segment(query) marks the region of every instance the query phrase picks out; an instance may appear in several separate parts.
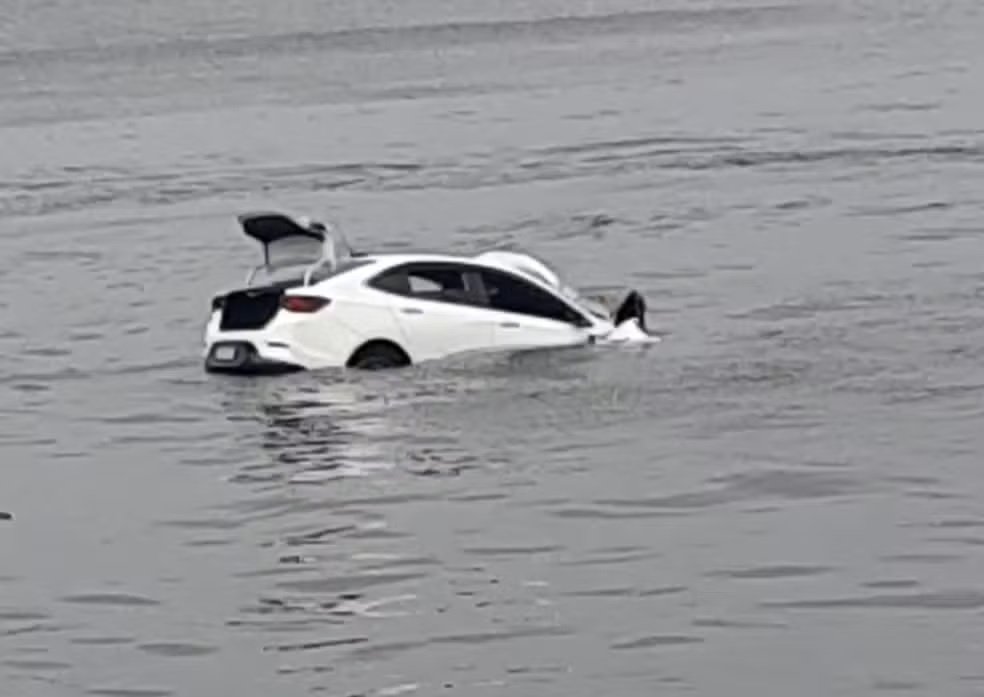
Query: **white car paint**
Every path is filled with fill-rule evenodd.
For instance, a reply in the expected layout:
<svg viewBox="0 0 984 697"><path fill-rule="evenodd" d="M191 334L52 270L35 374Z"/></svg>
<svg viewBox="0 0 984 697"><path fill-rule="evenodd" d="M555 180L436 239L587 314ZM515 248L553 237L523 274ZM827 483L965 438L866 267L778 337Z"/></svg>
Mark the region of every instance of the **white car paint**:
<svg viewBox="0 0 984 697"><path fill-rule="evenodd" d="M352 256L344 244L341 257L336 247L323 253L303 275L309 280L283 289L283 299L295 296L325 299L327 304L315 312L294 312L281 306L264 325L248 329L222 328L223 307L214 309L205 328L203 356L210 362L228 341L251 347L260 360L309 370L344 367L359 348L371 341L385 341L400 347L413 364L469 352L576 346L603 340L617 330L609 311L563 285L555 272L531 256L514 252L494 251L472 256L392 253ZM520 282L563 303L582 319L582 327L565 321L498 309L474 303L486 286L475 273L506 274L508 282ZM373 286L380 275L411 263L445 265L448 269L468 268L461 294L470 294L467 301L448 301L403 294ZM328 277L321 279L311 268L324 264L329 258ZM264 283L248 284L246 292L262 291Z"/></svg>
<svg viewBox="0 0 984 697"><path fill-rule="evenodd" d="M396 300L395 310L405 338L404 348L415 362L434 360L452 355L489 349L495 339L493 319L488 311L436 301L408 298Z"/></svg>
<svg viewBox="0 0 984 697"><path fill-rule="evenodd" d="M494 343L497 349L506 350L517 350L531 348L563 347L588 343L590 339L590 332L585 329L574 327L565 323L539 317L517 315L505 312L489 311L495 316L494 331Z"/></svg>

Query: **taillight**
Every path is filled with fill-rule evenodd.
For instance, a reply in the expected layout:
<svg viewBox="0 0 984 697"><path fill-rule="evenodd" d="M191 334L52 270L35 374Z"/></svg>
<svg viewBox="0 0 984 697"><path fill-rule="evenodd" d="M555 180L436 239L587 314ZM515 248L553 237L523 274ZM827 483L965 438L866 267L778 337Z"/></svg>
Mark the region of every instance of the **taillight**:
<svg viewBox="0 0 984 697"><path fill-rule="evenodd" d="M292 295L283 295L280 304L282 308L290 312L301 313L312 313L318 311L332 302L328 299L316 296Z"/></svg>

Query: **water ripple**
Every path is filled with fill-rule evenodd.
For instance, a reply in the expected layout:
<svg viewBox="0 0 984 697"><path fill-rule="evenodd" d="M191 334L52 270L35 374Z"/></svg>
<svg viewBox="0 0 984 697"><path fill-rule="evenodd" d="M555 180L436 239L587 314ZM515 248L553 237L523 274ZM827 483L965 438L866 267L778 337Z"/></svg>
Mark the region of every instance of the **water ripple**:
<svg viewBox="0 0 984 697"><path fill-rule="evenodd" d="M159 602L150 598L133 594L113 592L93 593L64 596L61 600L68 603L126 607L147 607L160 605Z"/></svg>
<svg viewBox="0 0 984 697"><path fill-rule="evenodd" d="M972 0L954 0L931 17L918 4L713 2L676 9L630 0L565 0L435 3L254 3L141 3L139 10L48 0L27 12L0 13L0 536L3 559L0 694L147 697L214 693L367 695L504 692L523 694L767 693L968 692L980 682L975 630L984 529L979 481L984 281L975 247L984 203L984 137L975 100L984 14ZM528 352L447 361L379 375L330 370L261 380L204 375L200 336L212 293L239 282L259 252L235 226L235 213L266 206L337 220L363 249L476 251L492 246L533 251L587 290L640 289L660 345Z"/></svg>
<svg viewBox="0 0 984 697"><path fill-rule="evenodd" d="M8 216L36 216L70 212L105 205L162 203L173 204L215 197L275 191L392 191L482 189L490 186L629 174L655 169L695 173L733 169L808 168L820 165L846 167L871 166L899 161L984 163L984 144L944 143L890 148L874 146L837 147L809 150L773 150L742 146L726 147L714 139L673 138L660 137L562 146L529 151L506 165L479 160L466 167L457 162L373 163L329 163L278 167L257 165L248 169L197 171L193 174L124 172L108 177L72 180L45 187L29 180L8 183L7 190L0 190L0 211ZM899 215L899 211L861 211L859 215ZM181 186L163 186L167 181L190 176ZM939 202L931 202L928 210L939 208Z"/></svg>
<svg viewBox="0 0 984 697"><path fill-rule="evenodd" d="M763 603L763 607L785 609L819 609L864 608L904 609L909 608L936 610L968 610L984 607L984 593L973 590L954 590L904 595L878 595L811 600L787 601L776 601Z"/></svg>
<svg viewBox="0 0 984 697"><path fill-rule="evenodd" d="M737 579L762 580L807 577L825 574L835 570L828 567L801 565L774 565L712 572L708 575Z"/></svg>
<svg viewBox="0 0 984 697"><path fill-rule="evenodd" d="M655 635L614 643L611 648L617 650L628 650L665 647L682 646L693 644L702 643L704 640L699 637L683 635Z"/></svg>

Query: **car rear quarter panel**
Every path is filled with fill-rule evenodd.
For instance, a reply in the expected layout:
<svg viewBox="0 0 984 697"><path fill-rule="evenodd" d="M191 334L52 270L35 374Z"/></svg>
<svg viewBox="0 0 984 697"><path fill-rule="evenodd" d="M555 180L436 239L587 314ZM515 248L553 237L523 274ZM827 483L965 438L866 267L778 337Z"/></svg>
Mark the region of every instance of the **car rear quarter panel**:
<svg viewBox="0 0 984 697"><path fill-rule="evenodd" d="M368 341L383 339L399 345L413 360L414 356L397 320L394 310L390 305L370 296L363 297L336 297L324 313L325 325L321 330L305 336L304 341L319 342L324 345L331 345L333 353L344 352L343 363L361 346Z"/></svg>

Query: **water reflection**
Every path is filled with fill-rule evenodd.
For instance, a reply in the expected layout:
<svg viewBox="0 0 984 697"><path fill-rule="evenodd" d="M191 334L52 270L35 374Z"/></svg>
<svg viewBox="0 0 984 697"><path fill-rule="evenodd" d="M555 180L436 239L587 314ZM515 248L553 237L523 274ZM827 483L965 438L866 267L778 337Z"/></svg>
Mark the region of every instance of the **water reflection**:
<svg viewBox="0 0 984 697"><path fill-rule="evenodd" d="M650 365L636 354L625 355L603 349L582 347L466 356L398 371L367 373L320 371L267 379L216 379L224 418L245 428L240 439L254 442L261 457L243 464L235 480L242 482L314 483L393 470L413 475L454 476L469 468L493 466L558 442L529 442L533 432L548 430L567 448L586 427L622 422L641 406L638 401L654 387L639 381L639 369Z"/></svg>
<svg viewBox="0 0 984 697"><path fill-rule="evenodd" d="M244 468L239 479L284 479L292 483L313 482L348 476L362 476L374 470L393 468L395 461L393 449L404 433L399 424L387 417L393 406L384 385L377 381L358 381L339 373L329 374L310 373L281 379L222 381L219 388L222 407L229 421L256 425L255 434L245 436L255 439L264 458Z"/></svg>

